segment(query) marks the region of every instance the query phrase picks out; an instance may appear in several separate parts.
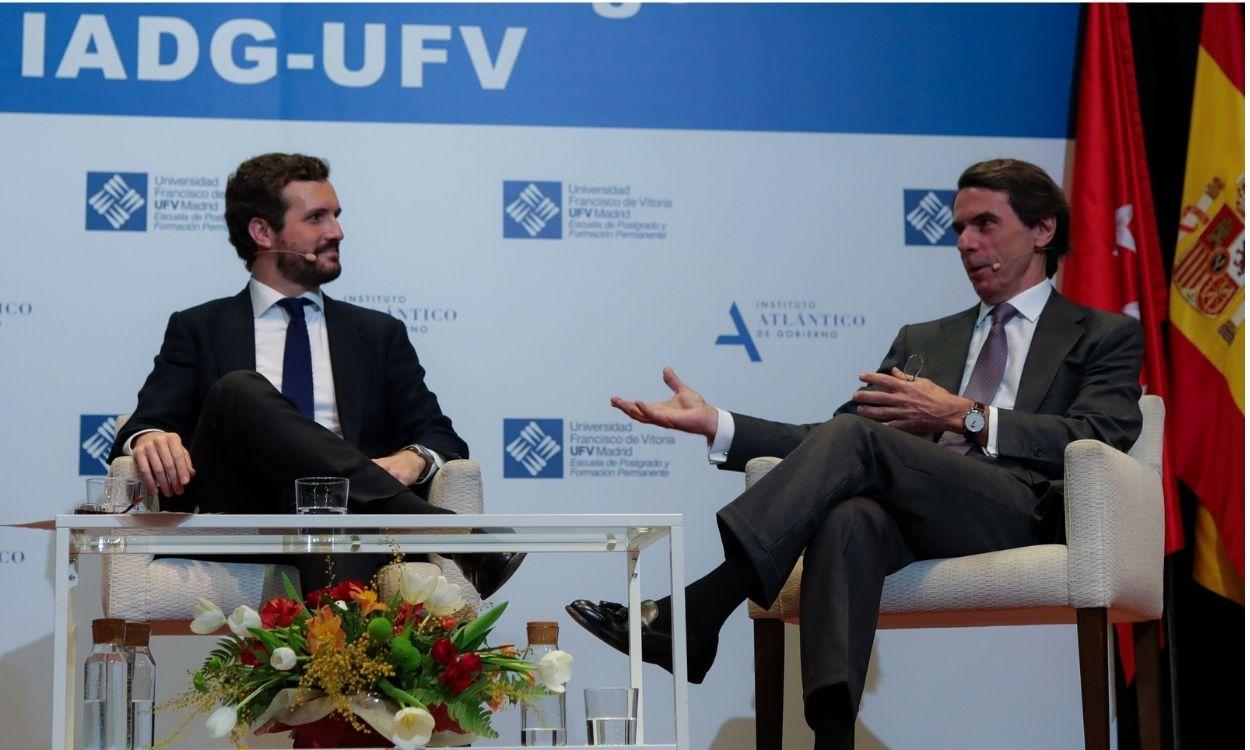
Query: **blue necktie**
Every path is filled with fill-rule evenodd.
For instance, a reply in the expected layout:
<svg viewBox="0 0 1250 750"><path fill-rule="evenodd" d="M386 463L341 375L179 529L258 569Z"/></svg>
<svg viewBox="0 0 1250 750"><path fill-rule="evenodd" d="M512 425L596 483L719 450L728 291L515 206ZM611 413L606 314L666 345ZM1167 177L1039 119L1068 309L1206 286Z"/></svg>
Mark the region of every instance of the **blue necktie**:
<svg viewBox="0 0 1250 750"><path fill-rule="evenodd" d="M304 298L283 298L276 303L290 315L286 336L283 360L282 393L290 399L304 416L310 419L314 419L312 364L310 342L305 316L304 305L312 305L311 301Z"/></svg>

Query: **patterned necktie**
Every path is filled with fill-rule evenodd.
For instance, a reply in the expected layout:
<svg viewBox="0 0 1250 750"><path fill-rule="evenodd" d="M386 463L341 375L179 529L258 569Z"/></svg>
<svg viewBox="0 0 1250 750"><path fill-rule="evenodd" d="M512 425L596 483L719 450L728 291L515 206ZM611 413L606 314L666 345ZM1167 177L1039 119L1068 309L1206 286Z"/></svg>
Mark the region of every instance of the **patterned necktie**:
<svg viewBox="0 0 1250 750"><path fill-rule="evenodd" d="M282 393L289 398L306 418L313 419L314 415L313 400L313 380L310 341L305 316L304 306L313 304L310 300L303 298L284 298L277 302L289 315L283 359Z"/></svg>
<svg viewBox="0 0 1250 750"><path fill-rule="evenodd" d="M974 401L987 405L991 404L1005 373L1008 349L1004 326L1007 321L1019 312L1008 303L1001 303L993 308L990 313L992 324L988 335L980 351L967 385L962 395ZM955 442L939 441L942 446L966 455L976 446L968 441Z"/></svg>
<svg viewBox="0 0 1250 750"><path fill-rule="evenodd" d="M1008 303L1001 303L993 308L990 313L992 324L987 337L980 351L967 385L962 395L974 401L988 405L992 402L1005 373L1008 351L1004 324L1019 312Z"/></svg>

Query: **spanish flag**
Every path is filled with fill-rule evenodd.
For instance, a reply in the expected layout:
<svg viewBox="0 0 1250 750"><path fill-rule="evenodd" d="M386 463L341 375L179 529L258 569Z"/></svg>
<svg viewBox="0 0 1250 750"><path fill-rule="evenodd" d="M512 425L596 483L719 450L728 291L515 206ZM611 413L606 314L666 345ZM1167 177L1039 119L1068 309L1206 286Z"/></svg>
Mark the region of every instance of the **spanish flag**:
<svg viewBox="0 0 1250 750"><path fill-rule="evenodd" d="M1182 209L1169 301L1169 316L1173 327L1168 435L1177 474L1196 494L1200 502L1195 523L1195 579L1207 589L1244 604L1244 479L1245 467L1244 334L1245 199L1244 150L1244 10L1240 4L1206 4L1204 11L1190 129Z"/></svg>

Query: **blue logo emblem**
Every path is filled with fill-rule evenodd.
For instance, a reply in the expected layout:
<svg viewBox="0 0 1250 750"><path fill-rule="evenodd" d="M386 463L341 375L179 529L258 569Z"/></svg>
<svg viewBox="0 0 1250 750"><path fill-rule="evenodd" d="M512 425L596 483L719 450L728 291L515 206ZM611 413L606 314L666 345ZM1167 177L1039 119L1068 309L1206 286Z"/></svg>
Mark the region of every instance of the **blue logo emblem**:
<svg viewBox="0 0 1250 750"><path fill-rule="evenodd" d="M110 231L147 231L147 199L148 177L146 173L88 172L86 184L86 229Z"/></svg>
<svg viewBox="0 0 1250 750"><path fill-rule="evenodd" d="M715 345L740 345L744 347L751 362L758 362L762 361L760 354L735 302L733 302L729 311L731 319L736 330L735 334L721 334L715 341Z"/></svg>
<svg viewBox="0 0 1250 750"><path fill-rule="evenodd" d="M562 183L547 181L523 181L505 181L503 185L503 238L538 239L562 239Z"/></svg>
<svg viewBox="0 0 1250 750"><path fill-rule="evenodd" d="M517 419L505 418L503 439L504 449L504 478L563 478L563 419Z"/></svg>
<svg viewBox="0 0 1250 750"><path fill-rule="evenodd" d="M117 415L80 415L80 424L79 475L106 475L108 467L108 457L116 437L117 423Z"/></svg>
<svg viewBox="0 0 1250 750"><path fill-rule="evenodd" d="M951 227L953 220L952 206L957 191L947 190L904 189L905 244L909 246L956 246L957 238Z"/></svg>

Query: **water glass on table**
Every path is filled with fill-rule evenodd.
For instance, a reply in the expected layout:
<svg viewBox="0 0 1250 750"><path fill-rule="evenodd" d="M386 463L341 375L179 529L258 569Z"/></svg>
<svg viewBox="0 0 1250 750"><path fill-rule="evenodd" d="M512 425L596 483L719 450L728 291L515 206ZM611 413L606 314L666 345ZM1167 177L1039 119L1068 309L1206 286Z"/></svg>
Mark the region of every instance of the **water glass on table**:
<svg viewBox="0 0 1250 750"><path fill-rule="evenodd" d="M297 514L328 514L341 515L347 512L349 480L345 478L333 477L309 477L295 480L295 505Z"/></svg>
<svg viewBox="0 0 1250 750"><path fill-rule="evenodd" d="M86 502L75 510L79 513L125 513L140 503L140 483L138 479L117 477L93 477L86 480Z"/></svg>
<svg viewBox="0 0 1250 750"><path fill-rule="evenodd" d="M636 745L636 731L638 700L638 688L588 688L584 689L587 730L587 745Z"/></svg>
<svg viewBox="0 0 1250 750"><path fill-rule="evenodd" d="M295 480L295 507L298 515L344 515L347 511L349 480L345 478L333 477L308 477ZM302 529L300 533L308 551L325 551L321 546L333 543L336 535L343 533L343 529Z"/></svg>

